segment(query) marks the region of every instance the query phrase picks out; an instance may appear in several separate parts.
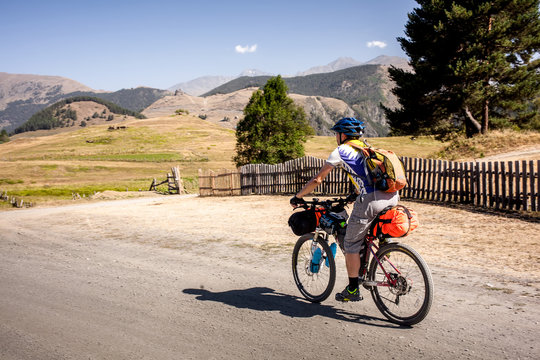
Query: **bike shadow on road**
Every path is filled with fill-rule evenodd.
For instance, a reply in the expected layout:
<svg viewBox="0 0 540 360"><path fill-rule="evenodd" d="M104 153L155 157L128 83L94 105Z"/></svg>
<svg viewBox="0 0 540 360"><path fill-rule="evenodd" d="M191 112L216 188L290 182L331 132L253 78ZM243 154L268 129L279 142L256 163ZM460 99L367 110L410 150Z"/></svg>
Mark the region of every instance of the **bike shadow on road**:
<svg viewBox="0 0 540 360"><path fill-rule="evenodd" d="M260 311L279 311L282 315L300 318L305 317L322 316L338 320L364 324L377 327L396 328L409 328L389 323L384 319L356 313L326 305L308 302L302 298L277 292L271 288L265 287L254 287L249 289L222 291L224 292L214 292L204 289L184 289L183 292L187 294L197 295L196 300L220 302L224 304L238 308L242 308Z"/></svg>

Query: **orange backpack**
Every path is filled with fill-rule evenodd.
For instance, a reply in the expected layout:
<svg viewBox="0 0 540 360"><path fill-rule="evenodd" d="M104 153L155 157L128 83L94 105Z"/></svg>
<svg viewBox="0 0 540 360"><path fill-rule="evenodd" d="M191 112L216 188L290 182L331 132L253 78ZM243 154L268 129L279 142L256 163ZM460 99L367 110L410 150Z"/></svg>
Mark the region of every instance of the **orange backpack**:
<svg viewBox="0 0 540 360"><path fill-rule="evenodd" d="M372 224L372 234L380 238L383 237L390 237L394 238L406 236L410 232L417 228L419 225L418 217L415 211L402 205L398 205L393 207L388 207L381 212Z"/></svg>
<svg viewBox="0 0 540 360"><path fill-rule="evenodd" d="M369 146L363 146L349 141L347 144L360 151L365 158L371 177L376 189L386 192L395 192L400 190L407 186L407 179L406 179L404 166L402 162L394 152L387 150L375 148ZM367 144L364 140L364 144L367 145Z"/></svg>

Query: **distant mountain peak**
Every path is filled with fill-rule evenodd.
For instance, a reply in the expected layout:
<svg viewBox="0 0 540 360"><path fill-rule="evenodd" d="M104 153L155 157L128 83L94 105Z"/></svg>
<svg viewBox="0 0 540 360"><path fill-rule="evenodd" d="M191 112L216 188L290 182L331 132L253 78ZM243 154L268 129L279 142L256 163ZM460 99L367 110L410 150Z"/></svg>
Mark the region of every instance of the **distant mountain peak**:
<svg viewBox="0 0 540 360"><path fill-rule="evenodd" d="M365 65L384 65L386 66L393 65L397 67L408 67L408 60L405 58L394 56L380 55L373 59L366 62L361 62L350 57L340 57L326 65L313 67L305 71L297 73L297 76L304 76L313 74L334 72L340 70L356 66Z"/></svg>
<svg viewBox="0 0 540 360"><path fill-rule="evenodd" d="M411 66L408 63L408 59L402 57L394 56L381 55L363 64L371 64L384 65L388 66L392 65L399 68L406 68Z"/></svg>
<svg viewBox="0 0 540 360"><path fill-rule="evenodd" d="M245 69L237 76L202 76L187 82L179 83L167 89L173 92L179 90L193 96L199 96L213 89L237 78L246 76L251 77L272 75L272 74L256 69Z"/></svg>
<svg viewBox="0 0 540 360"><path fill-rule="evenodd" d="M257 76L272 76L273 74L256 69L246 69L239 74L239 77L246 76L252 76L250 77Z"/></svg>
<svg viewBox="0 0 540 360"><path fill-rule="evenodd" d="M348 57L341 57L326 65L318 66L313 67L305 71L297 73L296 77L297 76L305 76L313 74L321 73L325 73L332 72L348 68L350 67L362 65L362 63L352 58Z"/></svg>

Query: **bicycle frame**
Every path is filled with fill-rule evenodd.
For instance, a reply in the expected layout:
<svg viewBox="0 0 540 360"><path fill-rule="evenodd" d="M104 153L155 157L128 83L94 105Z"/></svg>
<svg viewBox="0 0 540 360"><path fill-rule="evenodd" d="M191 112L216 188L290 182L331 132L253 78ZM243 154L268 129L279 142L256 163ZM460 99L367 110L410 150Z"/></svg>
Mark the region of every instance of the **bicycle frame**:
<svg viewBox="0 0 540 360"><path fill-rule="evenodd" d="M360 254L361 260L361 264L359 276L361 284L366 287L379 286L389 287L396 286L397 282L385 268L381 261L376 254L380 247L375 244L376 237L371 235L367 235L365 241L365 245ZM384 273L385 277L388 280L384 282L380 281L379 282L373 281L367 281L366 276L367 275L370 256L373 256L373 259L375 259ZM386 257L385 259L394 271L401 275L401 272L394 266L390 260Z"/></svg>

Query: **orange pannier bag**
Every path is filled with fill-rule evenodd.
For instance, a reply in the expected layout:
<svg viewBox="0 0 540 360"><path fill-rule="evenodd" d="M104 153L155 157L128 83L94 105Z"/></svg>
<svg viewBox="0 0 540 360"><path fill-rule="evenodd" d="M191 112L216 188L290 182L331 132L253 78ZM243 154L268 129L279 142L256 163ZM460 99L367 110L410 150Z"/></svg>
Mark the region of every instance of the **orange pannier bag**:
<svg viewBox="0 0 540 360"><path fill-rule="evenodd" d="M375 220L372 226L372 235L379 237L390 237L394 238L403 237L418 227L419 225L418 217L415 211L402 205L398 205L396 206L387 208L382 211Z"/></svg>

